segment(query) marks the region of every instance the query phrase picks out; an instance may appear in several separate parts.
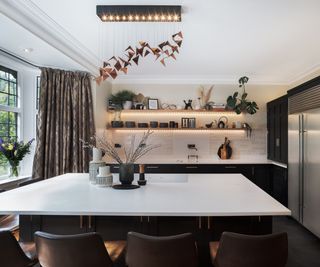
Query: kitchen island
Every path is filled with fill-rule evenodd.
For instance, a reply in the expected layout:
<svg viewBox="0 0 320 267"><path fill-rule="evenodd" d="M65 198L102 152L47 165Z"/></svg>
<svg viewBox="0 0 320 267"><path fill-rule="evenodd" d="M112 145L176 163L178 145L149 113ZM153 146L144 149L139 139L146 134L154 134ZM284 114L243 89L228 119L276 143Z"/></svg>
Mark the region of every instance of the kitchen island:
<svg viewBox="0 0 320 267"><path fill-rule="evenodd" d="M135 190L115 190L111 188L103 188L90 184L88 174L66 174L6 192L0 195L0 214L6 214L11 213L23 215L71 215L102 216L219 216L263 216L290 215L290 211L266 193L240 174L146 174L148 185Z"/></svg>
<svg viewBox="0 0 320 267"><path fill-rule="evenodd" d="M20 231L22 240L32 240L34 231L39 230L62 234L71 234L95 231L99 232L105 240L125 239L128 231L136 231L153 235L168 235L186 232L192 232L198 241L199 247L206 251L207 243L211 240L218 240L223 231L232 231L251 234L266 234L272 232L272 216L284 216L292 214L289 210L241 174L146 174L147 185L136 190L117 190L110 188L101 188L90 184L88 174L66 174L0 194L0 214L17 214L21 215Z"/></svg>

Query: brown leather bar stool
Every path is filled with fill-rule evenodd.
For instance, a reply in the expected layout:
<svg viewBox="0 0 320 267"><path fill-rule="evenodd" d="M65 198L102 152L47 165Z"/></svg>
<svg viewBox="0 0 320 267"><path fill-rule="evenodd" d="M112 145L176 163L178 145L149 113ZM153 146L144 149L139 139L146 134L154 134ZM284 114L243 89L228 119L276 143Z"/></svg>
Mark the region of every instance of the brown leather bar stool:
<svg viewBox="0 0 320 267"><path fill-rule="evenodd" d="M26 255L23 251L19 245L19 244L13 235L10 231L0 231L0 266L3 267L28 267L33 266L38 263L37 259L32 259L26 256Z"/></svg>
<svg viewBox="0 0 320 267"><path fill-rule="evenodd" d="M220 242L210 242L210 251L212 262L215 267L283 267L286 265L288 256L288 242L287 233L280 233L267 235L253 236L239 234L227 232L223 232Z"/></svg>
<svg viewBox="0 0 320 267"><path fill-rule="evenodd" d="M42 232L36 232L35 237L36 247L40 264L43 267L89 267L112 267L113 263L104 245L102 238L96 233L89 233L74 235L55 235Z"/></svg>
<svg viewBox="0 0 320 267"><path fill-rule="evenodd" d="M0 216L0 231L9 231L13 232L17 230L19 227L19 216L17 215L11 215L13 214L9 215ZM0 189L0 193L5 192L5 190L4 189Z"/></svg>
<svg viewBox="0 0 320 267"><path fill-rule="evenodd" d="M0 219L0 231L10 231L17 241L19 238L19 224L20 218L21 216L13 214L14 215L9 215L1 216ZM34 242L19 242L20 247L21 247L24 252L29 258L34 259L37 261L36 253L35 244ZM0 190L0 193L6 191L4 190ZM32 181L31 179L30 181L26 181L28 182ZM19 187L21 183L20 182Z"/></svg>
<svg viewBox="0 0 320 267"><path fill-rule="evenodd" d="M174 236L160 237L149 236L132 232L128 232L127 245L126 262L129 267L198 267L198 259L196 245L195 241L191 233L188 233Z"/></svg>

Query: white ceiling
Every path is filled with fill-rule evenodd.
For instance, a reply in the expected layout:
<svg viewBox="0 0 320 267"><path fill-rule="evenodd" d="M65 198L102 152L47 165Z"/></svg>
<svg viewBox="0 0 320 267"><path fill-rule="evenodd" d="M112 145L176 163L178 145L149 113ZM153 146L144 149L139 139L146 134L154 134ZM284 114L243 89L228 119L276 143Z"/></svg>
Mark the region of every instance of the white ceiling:
<svg viewBox="0 0 320 267"><path fill-rule="evenodd" d="M243 74L248 75L254 81L264 83L288 83L320 67L320 36L318 32L320 25L319 15L320 5L320 0L190 0L152 1L112 0L106 1L80 0L57 0L53 1L33 0L31 1L102 61L115 54L121 57L123 48L135 44L140 37L146 38L152 43L168 36L175 31L182 29L185 37L183 46L176 62L170 62L165 69L159 62L155 64L151 58L144 60L139 67L131 68L127 76L121 76L119 80L160 80L164 79L186 81L234 81ZM157 24L144 24L124 23L115 25L101 22L95 15L96 4L177 4L183 6L183 22L177 25ZM22 33L22 28L0 16L1 33L0 46L21 55L21 47L34 47L34 53L24 56L38 64L55 66L67 68L84 68L68 59L55 49L51 48L37 37ZM2 38L3 31L6 37Z"/></svg>
<svg viewBox="0 0 320 267"><path fill-rule="evenodd" d="M85 68L75 62L68 57L23 28L16 23L0 13L0 32L1 30L0 39L0 47L7 51L28 61L36 65L43 66L59 68L66 68L74 70L85 70ZM33 50L31 53L27 53L22 50L32 48Z"/></svg>

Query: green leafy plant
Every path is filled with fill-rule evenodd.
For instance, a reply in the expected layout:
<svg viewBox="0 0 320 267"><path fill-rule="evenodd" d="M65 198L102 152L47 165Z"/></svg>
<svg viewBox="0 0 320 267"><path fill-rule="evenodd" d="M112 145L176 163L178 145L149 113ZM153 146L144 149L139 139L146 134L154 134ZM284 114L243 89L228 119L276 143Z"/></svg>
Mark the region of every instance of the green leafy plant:
<svg viewBox="0 0 320 267"><path fill-rule="evenodd" d="M127 90L123 90L116 93L117 94L112 94L110 98L110 99L114 104L119 105L121 106L123 102L128 101L132 101L136 94L131 91Z"/></svg>
<svg viewBox="0 0 320 267"><path fill-rule="evenodd" d="M237 114L241 114L242 112L246 112L252 115L256 113L259 108L256 102L247 100L248 93L246 93L245 88L246 83L249 81L249 77L244 76L239 79L239 88L243 88L243 92L241 96L240 97L239 92L235 92L233 95L228 97L227 100L227 108L230 109L234 110Z"/></svg>

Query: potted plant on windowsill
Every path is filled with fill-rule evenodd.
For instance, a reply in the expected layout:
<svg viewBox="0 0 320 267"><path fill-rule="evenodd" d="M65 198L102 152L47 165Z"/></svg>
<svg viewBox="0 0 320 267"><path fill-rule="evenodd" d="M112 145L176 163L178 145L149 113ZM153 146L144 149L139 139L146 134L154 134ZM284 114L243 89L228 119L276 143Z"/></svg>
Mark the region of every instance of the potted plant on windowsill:
<svg viewBox="0 0 320 267"><path fill-rule="evenodd" d="M245 84L249 81L249 77L244 76L239 79L239 88L243 88L243 92L241 96L239 96L239 92L235 92L233 95L228 97L227 100L227 104L226 108L229 109L234 110L237 114L241 114L242 112L246 112L252 115L256 113L259 108L256 102L247 100L248 93L246 93L245 86Z"/></svg>
<svg viewBox="0 0 320 267"><path fill-rule="evenodd" d="M20 163L23 159L25 155L30 153L30 149L31 145L34 140L35 139L32 139L28 142L25 143L22 141L19 142L10 140L6 142L2 139L0 137L0 154L2 158L6 158L10 165L10 177L17 177L19 176L20 168Z"/></svg>

